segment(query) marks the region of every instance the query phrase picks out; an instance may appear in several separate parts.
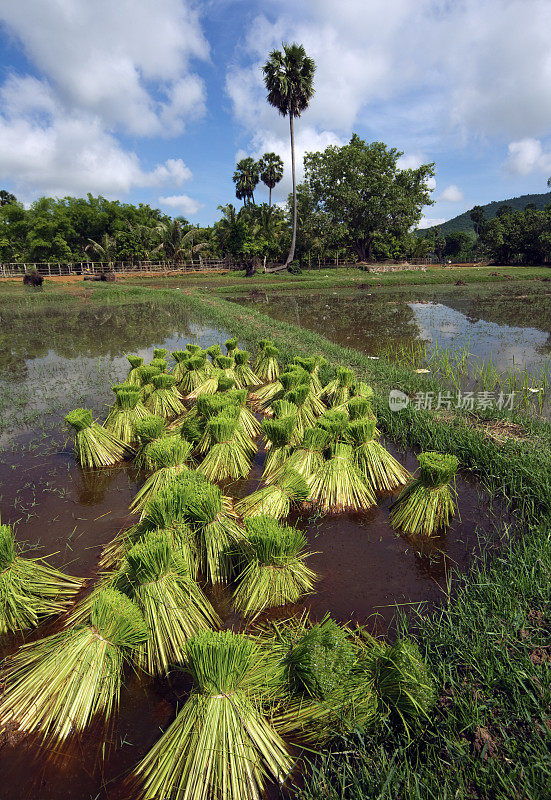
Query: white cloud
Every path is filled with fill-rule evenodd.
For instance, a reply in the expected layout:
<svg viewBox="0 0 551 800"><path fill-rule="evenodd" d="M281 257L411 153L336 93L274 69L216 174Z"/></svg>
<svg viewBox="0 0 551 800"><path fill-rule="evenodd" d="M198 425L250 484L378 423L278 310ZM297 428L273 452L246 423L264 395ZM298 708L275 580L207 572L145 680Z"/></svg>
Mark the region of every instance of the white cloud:
<svg viewBox="0 0 551 800"><path fill-rule="evenodd" d="M400 169L404 170L409 169L416 169L424 163L427 163L427 159L420 153L412 153L408 154L405 154L398 159L397 165Z"/></svg>
<svg viewBox="0 0 551 800"><path fill-rule="evenodd" d="M158 201L161 207L170 209L174 212L179 212L185 215L194 216L199 209L203 207L201 203L185 194L180 195L175 195L164 197L159 197Z"/></svg>
<svg viewBox="0 0 551 800"><path fill-rule="evenodd" d="M444 218L436 218L422 217L418 225L418 229L425 229L437 225L443 224L447 220Z"/></svg>
<svg viewBox="0 0 551 800"><path fill-rule="evenodd" d="M443 190L436 200L442 201L451 202L458 202L464 199L464 194L455 184L451 184Z"/></svg>
<svg viewBox="0 0 551 800"><path fill-rule="evenodd" d="M287 123L266 103L260 68L271 48L281 46L281 41L300 41L316 62L315 94L297 129L306 124L317 131L347 137L358 124L368 137L399 145L409 153L403 163L413 165L421 158L420 149L433 161L435 145L451 136L464 139L497 135L510 138L543 135L551 130L551 48L548 35L551 25L551 3L547 0L468 0L452 3L442 0L340 0L337 11L334 0L262 0L261 9L238 52L238 63L228 70L227 89L237 118L251 137L260 129L281 137Z"/></svg>
<svg viewBox="0 0 551 800"><path fill-rule="evenodd" d="M517 175L526 175L533 172L537 172L549 175L551 172L551 152L544 152L542 145L540 140L533 138L525 138L508 144L508 156L504 164L506 170L511 173Z"/></svg>
<svg viewBox="0 0 551 800"><path fill-rule="evenodd" d="M28 57L55 88L58 101L67 108L99 116L107 126L116 126L138 135L160 134L181 131L185 119L204 111L204 85L189 65L193 59L208 60L209 46L202 33L197 13L186 0L107 0L68 0L46 3L41 0L19 0L19 2L2 4L0 19L11 33L21 41Z"/></svg>

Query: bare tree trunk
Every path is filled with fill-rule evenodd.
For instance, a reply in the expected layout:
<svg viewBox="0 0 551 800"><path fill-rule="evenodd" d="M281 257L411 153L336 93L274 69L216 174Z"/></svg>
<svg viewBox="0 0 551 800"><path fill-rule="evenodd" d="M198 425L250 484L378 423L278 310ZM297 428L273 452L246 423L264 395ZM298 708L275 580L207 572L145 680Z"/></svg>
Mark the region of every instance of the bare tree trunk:
<svg viewBox="0 0 551 800"><path fill-rule="evenodd" d="M291 150L292 174L293 200L293 226L291 247L285 264L286 267L293 261L294 257L296 242L297 218L296 186L295 169L294 133L293 122L293 115L291 110L290 113L290 128Z"/></svg>
<svg viewBox="0 0 551 800"><path fill-rule="evenodd" d="M269 190L269 207L271 207L271 199L272 189L270 185Z"/></svg>

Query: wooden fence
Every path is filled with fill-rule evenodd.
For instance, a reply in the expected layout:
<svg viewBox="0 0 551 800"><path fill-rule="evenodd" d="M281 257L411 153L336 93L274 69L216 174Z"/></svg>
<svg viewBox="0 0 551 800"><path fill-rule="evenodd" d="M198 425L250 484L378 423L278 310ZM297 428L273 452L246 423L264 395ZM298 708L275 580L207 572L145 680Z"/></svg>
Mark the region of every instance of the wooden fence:
<svg viewBox="0 0 551 800"><path fill-rule="evenodd" d="M141 274L146 273L157 273L211 271L223 271L233 269L232 263L227 259L202 259L192 262L153 261L113 262L77 262L65 263L57 262L53 263L45 262L26 263L22 262L0 263L0 277L18 277L30 272L36 272L43 276L97 275L108 272Z"/></svg>

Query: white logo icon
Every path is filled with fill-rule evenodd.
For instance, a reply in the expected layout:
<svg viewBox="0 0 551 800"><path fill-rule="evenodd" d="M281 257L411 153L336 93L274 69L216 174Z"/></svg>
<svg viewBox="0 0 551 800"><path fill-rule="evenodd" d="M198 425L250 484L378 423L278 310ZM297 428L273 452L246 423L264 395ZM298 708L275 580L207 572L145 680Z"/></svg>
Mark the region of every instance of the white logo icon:
<svg viewBox="0 0 551 800"><path fill-rule="evenodd" d="M410 401L409 397L406 394L399 390L394 389L389 392L389 407L392 412L399 411L407 407Z"/></svg>

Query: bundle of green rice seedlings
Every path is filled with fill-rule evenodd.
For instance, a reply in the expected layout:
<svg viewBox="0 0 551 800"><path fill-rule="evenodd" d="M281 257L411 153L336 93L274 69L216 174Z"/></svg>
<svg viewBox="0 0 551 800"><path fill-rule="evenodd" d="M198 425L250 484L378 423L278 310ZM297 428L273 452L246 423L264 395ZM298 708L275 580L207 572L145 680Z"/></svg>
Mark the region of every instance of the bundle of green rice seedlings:
<svg viewBox="0 0 551 800"><path fill-rule="evenodd" d="M198 444L198 449L200 453L207 453L214 441L208 428L208 421L222 413L226 413L230 416L237 418L239 411L237 406L229 395L229 393L217 393L213 395L200 395L197 399L195 409L199 426L202 430L202 434Z"/></svg>
<svg viewBox="0 0 551 800"><path fill-rule="evenodd" d="M272 482L274 476L279 474L281 468L287 461L294 449L293 439L296 422L296 415L274 419L269 419L264 421L262 425L262 429L267 442L267 454L262 479L267 483Z"/></svg>
<svg viewBox="0 0 551 800"><path fill-rule="evenodd" d="M307 482L299 473L290 469L284 471L273 483L261 488L238 502L235 506L235 512L244 518L265 515L280 519L288 516L292 504L298 505L307 500L310 492Z"/></svg>
<svg viewBox="0 0 551 800"><path fill-rule="evenodd" d="M374 491L353 461L353 450L351 445L337 441L332 447L331 456L309 480L310 494L309 499L322 509L329 512L358 511L367 509L376 504Z"/></svg>
<svg viewBox="0 0 551 800"><path fill-rule="evenodd" d="M176 362L171 374L179 385L183 379L186 372L186 364L190 357L189 351L185 350L180 350L176 351L173 351L172 356Z"/></svg>
<svg viewBox="0 0 551 800"><path fill-rule="evenodd" d="M148 454L153 442L166 435L167 422L165 418L150 414L137 422L135 428L136 438L138 445L134 462L139 469L154 469L153 464L149 461Z"/></svg>
<svg viewBox="0 0 551 800"><path fill-rule="evenodd" d="M373 650L368 659L368 670L374 680L374 687L378 695L380 708L390 714L399 718L406 728L415 727L430 719L429 713L434 705L436 698L433 680L415 642L405 639L399 639L392 646L380 647Z"/></svg>
<svg viewBox="0 0 551 800"><path fill-rule="evenodd" d="M276 637L273 648L275 654L279 654L288 695L281 705L281 712L274 717L274 723L279 731L287 735L297 735L306 743L324 744L340 735L347 735L359 729L369 728L378 717L378 695L374 688L374 681L365 665L364 646L359 636L339 625L329 617L325 617L322 621L313 625L305 618L286 628L276 628Z"/></svg>
<svg viewBox="0 0 551 800"><path fill-rule="evenodd" d="M170 435L159 438L150 443L147 454L148 463L154 471L146 480L130 504L130 511L135 512L142 511L148 502L161 490L172 483L175 476L188 469L186 462L190 457L192 445L179 436Z"/></svg>
<svg viewBox="0 0 551 800"><path fill-rule="evenodd" d="M456 494L455 487L451 485L459 465L458 459L453 455L434 452L422 452L418 457L420 468L419 476L404 488L391 507L390 516L392 525L406 534L428 536L432 536L448 527L455 513L454 497Z"/></svg>
<svg viewBox="0 0 551 800"><path fill-rule="evenodd" d="M94 422L91 410L81 408L70 412L65 418L66 424L74 430L75 440L75 454L77 462L83 467L92 468L107 466L112 466L133 455L133 451L131 447L119 439L100 425Z"/></svg>
<svg viewBox="0 0 551 800"><path fill-rule="evenodd" d="M314 427L305 430L302 443L296 448L288 458L283 465L283 469L292 469L299 473L305 480L309 481L315 473L319 471L324 464L323 454L329 444L330 438L329 433L321 428Z"/></svg>
<svg viewBox="0 0 551 800"><path fill-rule="evenodd" d="M180 389L183 396L187 397L195 390L204 383L206 378L208 377L205 371L206 355L202 353L191 355L185 364L186 370L180 384Z"/></svg>
<svg viewBox="0 0 551 800"><path fill-rule="evenodd" d="M174 547L168 532L156 531L144 535L128 552L116 583L118 588L132 599L143 615L149 632L148 639L136 650L135 659L139 666L150 674L167 675L171 665L182 664L187 640L204 630L219 626L220 621L209 602L189 571L186 561Z"/></svg>
<svg viewBox="0 0 551 800"><path fill-rule="evenodd" d="M27 733L39 733L43 740L63 740L69 736L83 732L92 721L101 718L106 722L117 712L125 662L145 640L148 632L142 615L133 602L126 596L112 589L106 589L95 597L87 623L66 628L47 638L29 643L4 662L3 677L5 688L0 704L0 719L3 725L10 724Z"/></svg>
<svg viewBox="0 0 551 800"><path fill-rule="evenodd" d="M152 378L154 389L146 400L146 406L151 413L157 416L161 416L169 419L185 412L185 407L182 401L182 398L177 388L175 378L171 375L162 373Z"/></svg>
<svg viewBox="0 0 551 800"><path fill-rule="evenodd" d="M224 480L228 478L236 480L246 477L250 471L251 463L236 433L238 422L236 416L226 413L221 413L209 420L207 424L207 428L210 436L214 442L198 469L211 481Z"/></svg>
<svg viewBox="0 0 551 800"><path fill-rule="evenodd" d="M188 800L261 800L268 783L283 783L294 766L294 761L285 744L262 713L264 703L271 698L265 684L278 669L255 640L238 633L206 631L189 640L186 650L186 663L193 680L192 692L174 721L136 768L135 774L140 786L138 798L178 798Z"/></svg>
<svg viewBox="0 0 551 800"><path fill-rule="evenodd" d="M297 409L296 405L288 400L284 398L273 401L272 408L273 414L276 419L278 419L295 415L297 413Z"/></svg>
<svg viewBox="0 0 551 800"><path fill-rule="evenodd" d="M249 363L250 358L247 350L235 350L233 353L235 364L235 370L236 382L239 387L249 389L261 386L261 381L252 369Z"/></svg>
<svg viewBox="0 0 551 800"><path fill-rule="evenodd" d="M297 433L301 440L305 429L314 426L318 415L313 411L311 389L307 384L302 384L286 392L283 398L297 407L295 426Z"/></svg>
<svg viewBox="0 0 551 800"><path fill-rule="evenodd" d="M154 348L153 353L154 360L155 359L166 359L166 358L168 354L168 350L165 348Z"/></svg>
<svg viewBox="0 0 551 800"><path fill-rule="evenodd" d="M263 357L263 352L266 346L269 345L273 346L273 341L268 339L260 339L257 346L257 351L253 367L254 372L257 373L257 368L260 361Z"/></svg>
<svg viewBox="0 0 551 800"><path fill-rule="evenodd" d="M278 379L280 374L280 369L278 361L279 351L276 347L271 344L266 344L264 348L259 352L256 364L255 363L254 371L262 383L272 383Z"/></svg>
<svg viewBox="0 0 551 800"><path fill-rule="evenodd" d="M226 340L225 343L227 354L233 357L234 353L237 349L238 345L238 337L233 337Z"/></svg>
<svg viewBox="0 0 551 800"><path fill-rule="evenodd" d="M240 430L251 440L259 436L261 431L261 426L259 422L251 411L247 406L247 389L229 389L223 396L227 397L229 401L234 403L239 409L238 421ZM256 452L256 448L253 444L253 451Z"/></svg>
<svg viewBox="0 0 551 800"><path fill-rule="evenodd" d="M337 376L325 386L322 392L322 396L327 399L328 403L335 408L340 406L347 402L352 395L352 388L357 380L353 369L342 367L337 368Z"/></svg>
<svg viewBox="0 0 551 800"><path fill-rule="evenodd" d="M167 371L168 364L166 358L155 358L150 362L149 366L153 367L161 373L163 373Z"/></svg>
<svg viewBox="0 0 551 800"><path fill-rule="evenodd" d="M202 352L202 348L200 345L188 342L186 345L186 349L193 355L195 355L201 352Z"/></svg>
<svg viewBox="0 0 551 800"><path fill-rule="evenodd" d="M149 365L144 365L137 368L136 372L139 379L142 393L142 401L145 401L154 389L152 378L160 373L160 371L157 367Z"/></svg>
<svg viewBox="0 0 551 800"><path fill-rule="evenodd" d="M232 379L236 387L241 388L237 383L235 371L235 364L233 356L229 355L225 356L221 355L216 358L215 363L216 367L221 371L220 375L222 375Z"/></svg>
<svg viewBox="0 0 551 800"><path fill-rule="evenodd" d="M355 421L364 418L376 419L375 418L371 403L367 398L360 396L354 396L348 400L348 401L344 406L344 410L346 410L349 416L350 420Z"/></svg>
<svg viewBox="0 0 551 800"><path fill-rule="evenodd" d="M295 357L292 362L303 369L309 374L311 386L316 394L320 395L322 391L322 386L319 377L319 369L322 364L326 362L320 357L312 357L308 358L304 357Z"/></svg>
<svg viewBox="0 0 551 800"><path fill-rule="evenodd" d="M125 380L125 384L130 385L141 386L141 382L137 370L138 368L143 365L143 358L135 355L128 355L127 359L130 365L130 369L128 374Z"/></svg>
<svg viewBox="0 0 551 800"><path fill-rule="evenodd" d="M224 500L219 487L206 483L199 483L189 491L185 500L184 517L195 534L201 571L205 578L212 583L225 583L232 579L234 567L233 555L244 539L244 532L224 507Z"/></svg>
<svg viewBox="0 0 551 800"><path fill-rule="evenodd" d="M219 391L218 380L222 373L220 369L211 365L205 373L203 380L190 392L186 396L186 400L193 400L204 395L214 395Z"/></svg>
<svg viewBox="0 0 551 800"><path fill-rule="evenodd" d="M364 399L371 400L374 396L374 392L371 386L366 383L362 381L356 380L353 384L351 390L351 395L354 397L363 397Z"/></svg>
<svg viewBox="0 0 551 800"><path fill-rule="evenodd" d="M354 462L364 476L367 482L377 491L390 491L398 486L407 484L411 477L410 472L394 458L378 440L375 427L375 419L360 418L349 424L347 434L354 448Z"/></svg>
<svg viewBox="0 0 551 800"><path fill-rule="evenodd" d="M65 574L51 567L41 559L29 559L22 557L17 547L11 526L0 524L0 635L9 632L13 633L27 630L36 626L42 618L61 613L73 599L83 584L83 580Z"/></svg>
<svg viewBox="0 0 551 800"><path fill-rule="evenodd" d="M332 409L325 412L316 422L316 426L326 431L329 435L331 444L335 444L339 442L343 442L347 440L347 432L349 424L349 418L346 410L340 410Z"/></svg>
<svg viewBox="0 0 551 800"><path fill-rule="evenodd" d="M287 392L301 385L309 385L309 377L307 372L296 365L294 367L290 367L280 374L279 379L273 383L266 386L262 386L259 390L255 392L255 402L259 409L268 413L273 413L273 403L284 398Z"/></svg>
<svg viewBox="0 0 551 800"><path fill-rule="evenodd" d="M242 555L245 565L237 580L237 586L233 598L236 610L246 616L260 612L264 609L296 602L304 594L311 591L317 578L316 574L305 565L304 560L311 554L306 552L307 540L303 533L295 528L280 525L275 519L265 516L258 516L245 521L247 544Z"/></svg>
<svg viewBox="0 0 551 800"><path fill-rule="evenodd" d="M120 440L130 445L136 443L136 425L141 419L151 416L151 412L144 406L141 400L142 393L139 387L122 385L113 387L116 396L116 400L104 423L104 427Z"/></svg>
<svg viewBox="0 0 551 800"><path fill-rule="evenodd" d="M223 355L219 344L215 344L208 347L205 351L211 358L211 362L213 365L217 356Z"/></svg>

